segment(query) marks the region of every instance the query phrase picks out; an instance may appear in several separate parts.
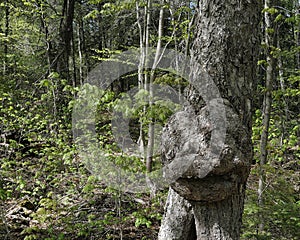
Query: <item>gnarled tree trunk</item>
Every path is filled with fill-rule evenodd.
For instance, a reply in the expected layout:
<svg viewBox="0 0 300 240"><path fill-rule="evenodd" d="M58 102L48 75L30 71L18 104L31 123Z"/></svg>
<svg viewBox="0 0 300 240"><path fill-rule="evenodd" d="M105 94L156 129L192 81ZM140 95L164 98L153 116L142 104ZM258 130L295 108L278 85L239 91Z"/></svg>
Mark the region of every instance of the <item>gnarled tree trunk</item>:
<svg viewBox="0 0 300 240"><path fill-rule="evenodd" d="M162 148L162 162L167 164L184 155L185 151L193 152L193 162L186 172L172 184L167 202L166 211L161 227L159 235L160 240L174 239L187 240L199 239L204 240L239 239L244 201L246 180L249 174L252 157L251 130L251 103L255 86L258 44L260 6L256 0L229 0L225 1L209 0L200 1L199 9L196 13L195 34L191 51L192 57L192 62L197 62L192 69L194 81L201 85L202 67L217 87L223 100L226 117L226 137L217 164L210 162L216 160L206 159L212 132L216 119L210 119L207 104L194 88L190 87L187 93L187 99L190 104L170 119L163 133ZM209 89L209 84L205 88Z"/></svg>

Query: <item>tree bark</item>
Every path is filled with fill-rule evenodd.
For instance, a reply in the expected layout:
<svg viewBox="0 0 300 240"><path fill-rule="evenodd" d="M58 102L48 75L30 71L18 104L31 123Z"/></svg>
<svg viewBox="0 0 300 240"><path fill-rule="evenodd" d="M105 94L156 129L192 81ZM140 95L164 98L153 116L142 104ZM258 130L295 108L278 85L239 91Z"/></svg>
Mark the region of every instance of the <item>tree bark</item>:
<svg viewBox="0 0 300 240"><path fill-rule="evenodd" d="M62 17L60 25L60 33L61 43L60 41L61 47L61 51L59 59L58 58L57 69L58 73L60 73L63 78L68 80L70 79L69 68L69 59L71 51L71 41L73 37L73 22L74 14L75 0L64 0L62 15ZM72 85L72 83L69 84Z"/></svg>
<svg viewBox="0 0 300 240"><path fill-rule="evenodd" d="M298 48L300 45L300 25L299 23L297 24L298 21L296 21L294 32L295 44ZM295 17L295 19L298 19L299 17L300 11L299 0L294 0ZM300 54L298 50L296 54L295 53L296 61L296 67L299 71L300 67Z"/></svg>
<svg viewBox="0 0 300 240"><path fill-rule="evenodd" d="M136 5L136 15L137 23L139 31L140 55L139 59L138 72L138 85L139 89L143 89L144 87L144 76L143 72L145 67L145 61L146 57L145 54L145 50L144 29L146 29L142 26L140 12L139 3L137 0ZM146 158L145 153L144 139L143 126L143 122L144 121L140 120L139 139L138 138L139 151L143 159L145 159Z"/></svg>
<svg viewBox="0 0 300 240"><path fill-rule="evenodd" d="M168 195L166 207L164 220L162 223L159 234L158 239L165 240L192 240L196 239L196 233L192 207L191 203L182 197L178 194L171 188L170 189Z"/></svg>
<svg viewBox="0 0 300 240"><path fill-rule="evenodd" d="M9 2L6 0L5 3L5 29L4 31L5 37L7 40L9 35L10 29L10 20L9 22L10 11ZM4 54L3 71L3 75L5 78L8 68L8 45L7 41L4 41Z"/></svg>
<svg viewBox="0 0 300 240"><path fill-rule="evenodd" d="M199 63L192 66L192 77L194 82L199 85L203 84L201 78L203 69L208 73L211 79L217 87L223 100L226 113L226 139L217 163L207 173L201 174L206 166L212 164L212 160L206 158L214 122L219 119L210 119L207 104L194 87L190 87L187 92L188 105L180 112L171 117L163 132L162 145L162 160L165 165L173 161L176 157L185 155L185 151L194 151L193 163L183 175L170 185L172 189L167 202L167 208L159 235L159 240L174 239L197 239L206 240L239 239L247 178L249 174L252 160L251 125L252 102L255 85L259 39L258 38L260 7L257 1L251 0L231 0L226 1L206 0L200 2L195 21L195 34L191 51L192 63ZM181 238L176 236L194 235L191 225L194 219L197 235L193 238ZM185 212L186 206L190 206L191 210ZM203 87L209 91L209 85Z"/></svg>
<svg viewBox="0 0 300 240"><path fill-rule="evenodd" d="M48 66L48 70L46 74L45 73L45 77L47 77L51 74L52 70L52 66L53 64L52 62L54 58L52 51L53 53L52 44L49 37L49 31L48 24L46 20L45 12L46 10L41 4L37 4L38 7L40 12L41 23L41 27L44 33L44 39L46 46L46 57Z"/></svg>
<svg viewBox="0 0 300 240"><path fill-rule="evenodd" d="M84 77L83 68L84 64L83 63L83 40L82 42L83 34L83 22L81 18L78 22L77 27L77 34L78 48L79 66L79 83L81 87L83 84Z"/></svg>
<svg viewBox="0 0 300 240"><path fill-rule="evenodd" d="M159 16L158 33L158 38L156 51L154 60L150 75L149 90L149 104L150 110L152 106L153 108L153 103L154 93L153 86L155 75L155 71L160 60L159 59L161 55L162 45L163 27L163 23L164 11L163 7L161 7ZM154 148L154 137L155 131L154 120L150 118L150 122L148 125L148 140L147 149L146 168L148 172L152 171L153 160Z"/></svg>

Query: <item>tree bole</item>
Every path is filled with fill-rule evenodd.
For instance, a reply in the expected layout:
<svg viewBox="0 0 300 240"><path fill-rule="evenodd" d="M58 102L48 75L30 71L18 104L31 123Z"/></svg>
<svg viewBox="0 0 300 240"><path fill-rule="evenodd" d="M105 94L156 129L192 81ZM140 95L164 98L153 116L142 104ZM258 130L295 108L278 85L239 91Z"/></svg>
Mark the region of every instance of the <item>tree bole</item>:
<svg viewBox="0 0 300 240"><path fill-rule="evenodd" d="M170 239L197 239L206 240L239 239L245 193L245 186L250 170L253 154L251 140L251 120L252 102L255 85L259 38L259 26L260 4L253 0L244 0L240 1L232 0L224 1L206 0L200 2L199 8L196 13L195 32L191 53L192 62L198 63L192 66L192 79L200 84L204 69L217 87L223 100L226 117L226 138L217 159L209 159L209 144L211 140L211 134L218 119L211 119L205 102L195 88L189 87L186 93L186 97L189 103L184 109L171 117L163 132L162 141L162 162L166 165L187 154L193 158L191 166L172 184L167 203L166 212L163 220L158 239L163 240ZM195 228L190 226L195 223Z"/></svg>

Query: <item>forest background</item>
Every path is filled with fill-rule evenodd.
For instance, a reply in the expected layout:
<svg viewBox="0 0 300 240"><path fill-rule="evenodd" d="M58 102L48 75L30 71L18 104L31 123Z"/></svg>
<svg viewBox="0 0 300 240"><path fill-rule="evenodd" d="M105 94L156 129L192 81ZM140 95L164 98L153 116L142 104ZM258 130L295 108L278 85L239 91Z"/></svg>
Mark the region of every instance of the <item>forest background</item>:
<svg viewBox="0 0 300 240"><path fill-rule="evenodd" d="M176 50L188 56L193 36L193 21L198 2L194 1L76 0L3 0L0 4L0 58L1 62L0 77L0 196L1 202L0 239L156 239L166 198L166 190L157 189L153 192L137 194L125 193L108 186L88 171L86 166L79 156L73 139L72 128L72 112L78 90L82 87L89 72L102 62L114 59L114 55L128 50L159 46ZM300 239L300 151L299 107L300 83L300 21L298 0L266 0L265 7L261 13L261 44L257 76L258 88L254 97L253 138L255 156L248 184L243 220L242 239ZM139 87L136 98L148 97L147 81L152 77L151 71L145 71L146 66L141 56L141 68L136 72L124 75L109 86L97 103L96 126L99 142L113 163L134 172L155 170L160 167L159 155L141 158L123 152L116 143L111 124L114 110L120 110L119 99L124 98L124 94L134 87ZM121 111L131 111L130 132L132 138L144 148L151 149L149 129L152 121L163 125L173 112L166 106L157 107L145 102L138 106L122 106ZM157 84L168 85L184 94L187 82L179 76L165 71L157 71L153 80Z"/></svg>

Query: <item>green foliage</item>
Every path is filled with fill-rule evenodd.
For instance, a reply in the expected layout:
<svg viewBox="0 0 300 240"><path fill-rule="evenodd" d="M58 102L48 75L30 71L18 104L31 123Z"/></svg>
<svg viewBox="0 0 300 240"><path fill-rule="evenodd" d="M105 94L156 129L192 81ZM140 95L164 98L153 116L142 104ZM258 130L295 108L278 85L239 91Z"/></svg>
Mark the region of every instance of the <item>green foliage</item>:
<svg viewBox="0 0 300 240"><path fill-rule="evenodd" d="M114 110L124 118L128 118L135 119L140 122L143 126L147 126L151 122L160 124L162 127L173 113L180 109L180 104L175 103L168 99L163 99L160 95L151 97L149 91L143 89L139 89L132 97L127 94L122 94L122 97L116 100ZM145 133L147 130L145 128ZM152 102L152 104L149 103Z"/></svg>
<svg viewBox="0 0 300 240"><path fill-rule="evenodd" d="M146 225L147 228L151 228L150 227L152 223L150 220L148 220L146 216L138 212L134 212L133 215L135 218L135 226L138 227L142 225Z"/></svg>
<svg viewBox="0 0 300 240"><path fill-rule="evenodd" d="M260 209L257 205L256 201L257 197L256 189L258 184L252 184L248 187L247 196L244 213L243 224L244 225L242 239L285 239L294 240L299 239L300 234L299 227L300 218L299 214L300 210L299 201L296 196L295 193L297 187L296 183L300 181L299 176L294 170L288 170L268 165L265 169L267 173L267 180L268 184L264 192L265 200L264 208ZM258 229L258 225L261 221L260 216L264 216L263 222L265 226L265 232L258 234L257 229ZM256 167L252 171L252 175L255 176L258 174Z"/></svg>
<svg viewBox="0 0 300 240"><path fill-rule="evenodd" d="M62 239L119 239L122 234L124 239L156 239L166 196L165 192L159 192L155 198L149 199L149 194L123 194L104 185L99 179L88 172L74 145L71 129L71 113L74 108L87 105L94 112L83 112L76 128L83 131L94 120L97 140L108 160L124 170L134 173L146 171L144 162L138 157L122 152L113 135L112 127L113 113L118 113L129 118L130 135L135 141L139 138L141 124L145 145L147 141L148 124L152 122L162 127L167 120L181 106L156 96L152 100L149 92L141 89L131 96L124 93L137 85L137 73L131 73L121 78L118 83L124 83L123 89L116 91L112 85L110 90L102 91L91 85L84 85L77 102L74 98L84 78L93 67L103 61L119 61L110 57L127 49L136 49L140 43L136 15L136 3L138 4L141 24L145 24L144 16L146 1L106 1L100 0L76 1L73 25L72 42L69 59L69 78L63 77L65 69L60 68L59 63L63 44L60 29L64 8L63 1L45 1L24 0L20 1L1 1L0 6L0 59L1 63L0 82L0 195L1 210L0 238L25 239ZM270 162L264 167L267 177L265 209L258 209L256 192L257 186L257 166L253 167L249 182L244 217L243 239L299 239L299 163L300 156L299 145L299 109L300 81L297 57L300 53L300 48L296 42L300 19L291 1L279 1L278 6L263 10L272 16L277 26L266 31L276 34L280 46L271 46L272 54L283 66L277 66L281 73L274 85L272 110L268 148ZM189 42L194 33L191 24L195 3L170 1L163 6L154 0L151 10L151 22L149 28L150 47L155 47L157 43L157 21L160 7L165 9L163 45L188 53ZM181 77L174 74L156 71L154 83L163 86L170 86L182 95L188 83ZM253 135L255 162L259 161L259 142L262 129L262 102L257 100L258 106L253 119ZM257 229L260 215L264 216L265 232L258 236ZM262 78L259 89L259 95L263 95L265 90ZM262 70L266 67L266 61L262 60L257 63ZM154 170L160 163L156 160Z"/></svg>
<svg viewBox="0 0 300 240"><path fill-rule="evenodd" d="M272 15L278 13L278 10L274 7L269 7L271 8L267 8L263 9L263 12L266 12L271 14Z"/></svg>
<svg viewBox="0 0 300 240"><path fill-rule="evenodd" d="M148 228L150 228L152 226L152 222L156 222L161 220L162 218L162 216L160 212L157 212L157 205L156 207L154 203L152 206L148 206L145 208L139 209L139 210L132 213L133 218L134 216L135 222L135 226L138 227L144 225Z"/></svg>

